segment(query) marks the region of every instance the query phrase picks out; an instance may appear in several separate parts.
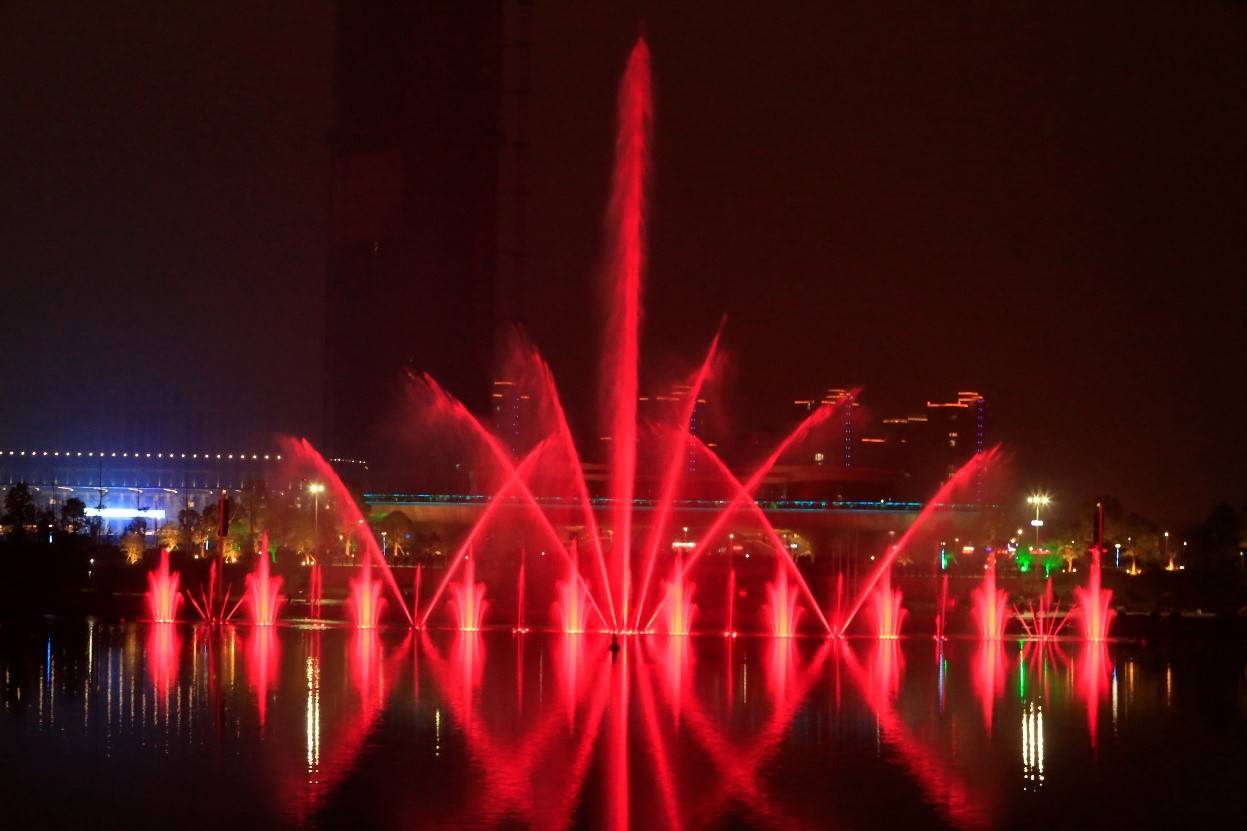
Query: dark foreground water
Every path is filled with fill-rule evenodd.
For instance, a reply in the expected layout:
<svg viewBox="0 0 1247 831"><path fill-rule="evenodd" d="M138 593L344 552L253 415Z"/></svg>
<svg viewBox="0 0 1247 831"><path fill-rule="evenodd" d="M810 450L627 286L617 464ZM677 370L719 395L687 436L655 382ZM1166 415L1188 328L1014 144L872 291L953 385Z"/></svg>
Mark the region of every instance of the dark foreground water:
<svg viewBox="0 0 1247 831"><path fill-rule="evenodd" d="M595 828L1058 827L1241 827L1247 802L1247 680L1242 651L1223 647L1051 646L910 640L895 642L694 638L633 640L613 659L602 636L376 632L286 627L264 629L37 621L0 623L0 826L19 828L452 828L475 827Z"/></svg>

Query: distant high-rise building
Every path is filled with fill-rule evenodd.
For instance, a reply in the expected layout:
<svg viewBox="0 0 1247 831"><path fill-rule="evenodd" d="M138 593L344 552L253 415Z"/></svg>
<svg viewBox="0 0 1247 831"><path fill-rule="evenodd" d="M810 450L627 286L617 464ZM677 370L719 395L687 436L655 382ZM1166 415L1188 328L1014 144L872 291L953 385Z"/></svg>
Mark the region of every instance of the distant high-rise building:
<svg viewBox="0 0 1247 831"><path fill-rule="evenodd" d="M463 4L414 0L407 2L338 4L338 17L327 280L326 381L323 445L329 456L366 459L379 482L392 482L401 470L389 428L399 423L403 371L427 372L475 410L482 411L489 400L499 303L513 302L497 287L500 222L505 223L508 270L519 256L513 201L500 196L500 177L512 181L519 176L515 138L503 132L524 121L513 101L517 91L503 88L503 65L523 67L525 59L516 57L509 15L527 20L527 3L500 0Z"/></svg>
<svg viewBox="0 0 1247 831"><path fill-rule="evenodd" d="M841 388L830 388L818 399L797 399L793 404L804 413L811 412L821 406L833 406L837 408L832 417L835 428L834 433L829 434L826 445L814 451L813 461L817 464L838 464L846 469L854 466L855 435L854 422L858 417L859 403L855 400L852 391Z"/></svg>
<svg viewBox="0 0 1247 831"><path fill-rule="evenodd" d="M952 402L927 401L920 412L882 419L876 436L864 437L862 442L872 442L876 448L874 452L879 464L893 469L900 475L902 492L912 498L926 498L985 446L985 399L980 393L962 390ZM982 478L975 482L974 501L982 501Z"/></svg>

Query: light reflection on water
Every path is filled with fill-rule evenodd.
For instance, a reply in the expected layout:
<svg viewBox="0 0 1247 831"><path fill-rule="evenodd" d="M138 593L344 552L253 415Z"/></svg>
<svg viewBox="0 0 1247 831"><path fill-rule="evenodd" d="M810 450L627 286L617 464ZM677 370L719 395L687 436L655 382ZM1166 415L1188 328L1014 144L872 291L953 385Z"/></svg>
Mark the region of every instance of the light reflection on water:
<svg viewBox="0 0 1247 831"><path fill-rule="evenodd" d="M1148 823L1234 815L1236 798L1206 785L1247 771L1247 762L1229 748L1247 725L1243 654L1229 650L1149 650L1132 645L666 637L632 640L613 658L602 636L203 626L87 622L0 624L0 775L7 805L52 828L103 814L131 827L219 827L222 811L240 823L300 827L487 827L516 824L544 828L943 826L968 828L1048 824L1090 814L1112 822L1134 814ZM1185 788L1205 791L1198 805L1174 797ZM77 799L57 797L64 782L73 782Z"/></svg>

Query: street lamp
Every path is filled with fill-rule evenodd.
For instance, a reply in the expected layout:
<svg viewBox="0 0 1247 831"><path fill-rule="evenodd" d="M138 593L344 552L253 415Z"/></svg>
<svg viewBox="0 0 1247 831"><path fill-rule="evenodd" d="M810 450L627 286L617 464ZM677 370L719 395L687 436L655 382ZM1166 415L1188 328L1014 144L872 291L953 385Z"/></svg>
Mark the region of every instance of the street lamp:
<svg viewBox="0 0 1247 831"><path fill-rule="evenodd" d="M1048 506L1052 500L1048 494L1044 494L1036 493L1027 497L1027 504L1035 507L1035 517L1030 523L1035 529L1035 544L1038 548L1040 541L1040 530L1044 523L1040 515L1041 509Z"/></svg>
<svg viewBox="0 0 1247 831"><path fill-rule="evenodd" d="M314 534L313 549L319 538L319 499L320 495L324 490L324 486L322 483L314 482L308 485L308 492L312 494L314 499Z"/></svg>

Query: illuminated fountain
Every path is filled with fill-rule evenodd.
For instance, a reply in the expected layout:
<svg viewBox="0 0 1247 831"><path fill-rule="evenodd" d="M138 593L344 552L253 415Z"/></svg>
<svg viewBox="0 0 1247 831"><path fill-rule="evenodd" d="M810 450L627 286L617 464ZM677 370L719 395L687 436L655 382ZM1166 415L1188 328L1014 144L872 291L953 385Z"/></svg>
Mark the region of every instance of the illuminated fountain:
<svg viewBox="0 0 1247 831"><path fill-rule="evenodd" d="M147 574L148 589L146 594L148 609L152 620L157 623L168 623L175 621L182 599L179 589L180 575L170 570L168 549L162 549L158 566Z"/></svg>
<svg viewBox="0 0 1247 831"><path fill-rule="evenodd" d="M668 634L680 636L690 634L692 618L696 610L696 606L692 602L695 587L682 576L684 572L682 560L677 557L674 567L673 576L666 586L666 600L664 605Z"/></svg>
<svg viewBox="0 0 1247 831"><path fill-rule="evenodd" d="M469 632L482 626L485 586L475 581L476 558L505 557L504 563L486 559L489 574L516 575L516 584L498 589L494 597L516 593L515 631L526 630L525 608L541 592L542 603L556 603L559 628L571 634L599 626L615 636L660 631L688 633L698 570L716 555L738 520L760 531L761 556L774 558L775 576L764 591L737 591L738 574L729 560L724 634L733 635L741 619L755 620L764 601L767 630L780 637L797 636L799 621L828 634L843 634L867 598L886 594L891 607L880 630L883 637L895 637L901 625L900 595L877 585L893 560L938 509L951 503L956 490L976 481L995 452L979 453L946 483L845 604L843 584L839 584L835 627L830 623L790 551L754 497L784 454L793 453L841 407L851 406L856 392L813 410L745 476L739 476L689 428L701 395L720 365L718 332L672 406L674 413L639 430L637 413L642 280L645 264L645 212L652 113L648 48L639 40L630 56L619 93L615 162L608 210L601 373L601 446L606 448L605 495L591 497L586 474L551 372L536 350L517 339L502 375L529 403L534 443L521 448L502 440L428 375L410 378L411 434L418 437L454 436L465 448L477 486L487 496L473 526L448 555L446 567L426 599L417 586L410 609L371 534L360 534L366 562L379 574L412 626L427 626L445 599L454 605L453 622ZM365 520L334 470L306 441L287 444L288 458L311 468L347 528L357 529ZM680 558L670 558L675 507L695 481L716 491L716 511L694 539L680 538ZM655 474L657 499L646 500L644 523L634 517L637 476ZM529 544L562 558L563 573L539 561L515 562ZM639 471L640 450L652 470ZM695 460L698 479L686 476ZM515 539L504 548L490 541ZM570 547L567 528L576 528Z"/></svg>
<svg viewBox="0 0 1247 831"><path fill-rule="evenodd" d="M936 617L935 618L935 640L942 641L946 639L946 631L948 611L948 576L946 572L941 576Z"/></svg>
<svg viewBox="0 0 1247 831"><path fill-rule="evenodd" d="M309 609L311 616L315 619L319 619L321 615L321 604L323 597L323 575L322 568L319 563L313 562L310 568L308 596L309 600Z"/></svg>
<svg viewBox="0 0 1247 831"><path fill-rule="evenodd" d="M1101 582L1101 548L1097 545L1091 551L1091 561L1087 586L1083 587L1076 587L1074 591L1077 602L1077 614L1084 639L1094 642L1101 642L1107 640L1111 621L1115 613L1111 607L1112 591L1103 588Z"/></svg>
<svg viewBox="0 0 1247 831"><path fill-rule="evenodd" d="M569 570L564 580L557 581L555 586L558 599L554 605L556 622L565 634L580 634L585 631L586 619L587 592L578 569L577 544L573 541L571 546Z"/></svg>
<svg viewBox="0 0 1247 831"><path fill-rule="evenodd" d="M987 641L998 641L1003 638L1007 622L1007 614L1008 596L1006 592L997 588L996 579L996 563L994 553L989 553L983 578L979 585L971 591L973 606L972 613L975 618L980 639Z"/></svg>
<svg viewBox="0 0 1247 831"><path fill-rule="evenodd" d="M256 626L252 630L250 639L246 646L248 677L249 684L256 696L258 717L262 728L266 720L267 706L270 692L277 688L280 662L280 642L277 637L278 633L270 626Z"/></svg>
<svg viewBox="0 0 1247 831"><path fill-rule="evenodd" d="M774 581L766 583L767 607L771 635L780 638L790 638L796 635L798 621L802 610L798 606L797 588L788 583L788 569L778 566Z"/></svg>
<svg viewBox="0 0 1247 831"><path fill-rule="evenodd" d="M1038 607L1028 601L1027 615L1021 614L1015 607L1015 615L1029 638L1040 640L1051 640L1056 638L1064 627L1069 618L1069 613L1062 613L1059 601L1055 601L1051 577L1046 580L1044 592L1040 596Z"/></svg>
<svg viewBox="0 0 1247 831"><path fill-rule="evenodd" d="M365 556L359 576L348 581L348 604L353 622L357 628L376 628L386 601L381 595L384 588L382 582L373 578L371 559Z"/></svg>
<svg viewBox="0 0 1247 831"><path fill-rule="evenodd" d="M466 632L475 632L480 629L487 603L484 599L486 591L485 584L476 582L474 563L470 555L464 555L465 564L460 582L451 587L452 603L455 609L457 623L460 630Z"/></svg>
<svg viewBox="0 0 1247 831"><path fill-rule="evenodd" d="M517 578L516 623L513 629L513 633L520 634L529 632L529 630L525 623L524 611L525 607L525 558L522 552L519 567Z"/></svg>
<svg viewBox="0 0 1247 831"><path fill-rule="evenodd" d="M890 579L891 568L884 571L873 592L872 601L877 638L893 641L899 637L903 621L907 613L902 606L902 594L899 589L893 589Z"/></svg>
<svg viewBox="0 0 1247 831"><path fill-rule="evenodd" d="M245 592L243 597L251 623L260 626L270 626L276 623L279 609L285 599L281 594L282 577L270 575L270 559L267 534L264 534L255 571L247 575L245 581Z"/></svg>
<svg viewBox="0 0 1247 831"><path fill-rule="evenodd" d="M163 698L176 684L179 669L182 640L177 626L170 622L158 622L150 626L144 655L149 675L156 690Z"/></svg>
<svg viewBox="0 0 1247 831"><path fill-rule="evenodd" d="M209 576L206 588L201 585L198 599L187 589L184 595L204 622L213 623L220 623L226 621L230 592L229 588L225 587L218 602L217 594L222 588L220 574L220 561L214 558L209 566Z"/></svg>

